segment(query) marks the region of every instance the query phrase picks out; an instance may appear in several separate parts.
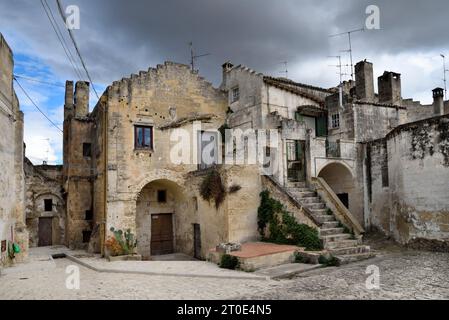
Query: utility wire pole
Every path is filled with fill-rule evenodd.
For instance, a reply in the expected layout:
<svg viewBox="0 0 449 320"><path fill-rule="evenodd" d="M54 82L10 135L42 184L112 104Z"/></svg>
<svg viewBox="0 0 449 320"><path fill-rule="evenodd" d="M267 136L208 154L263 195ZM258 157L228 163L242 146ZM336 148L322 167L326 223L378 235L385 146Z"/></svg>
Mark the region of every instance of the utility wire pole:
<svg viewBox="0 0 449 320"><path fill-rule="evenodd" d="M346 35L348 36L349 48L348 50L344 50L344 52L348 52L350 56L351 74L351 79L354 80L354 69L353 58L352 39L352 34L358 32L362 32L366 30L363 28L359 29L353 30L350 31L332 35L328 36L331 37L336 37L344 35Z"/></svg>
<svg viewBox="0 0 449 320"><path fill-rule="evenodd" d="M195 63L197 59L203 57L211 55L210 53L198 55L195 55L193 46L193 42L189 42L191 58L191 70L194 71L195 71Z"/></svg>

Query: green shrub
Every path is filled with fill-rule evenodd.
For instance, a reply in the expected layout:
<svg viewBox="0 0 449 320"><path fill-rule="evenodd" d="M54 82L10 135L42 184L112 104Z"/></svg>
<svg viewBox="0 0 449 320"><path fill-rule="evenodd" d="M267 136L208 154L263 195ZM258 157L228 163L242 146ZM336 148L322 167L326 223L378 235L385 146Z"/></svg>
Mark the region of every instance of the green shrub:
<svg viewBox="0 0 449 320"><path fill-rule="evenodd" d="M329 215L333 215L333 212L329 207L326 212L328 216Z"/></svg>
<svg viewBox="0 0 449 320"><path fill-rule="evenodd" d="M299 224L291 214L285 210L283 205L278 201L270 197L269 191L265 191L260 194L261 198L261 203L258 212L258 223L259 231L263 239L267 241L279 244L294 245L304 247L309 251L318 250L322 250L322 246L317 230L304 224ZM265 237L266 226L269 225L269 238Z"/></svg>
<svg viewBox="0 0 449 320"><path fill-rule="evenodd" d="M310 262L308 258L302 255L298 252L295 252L294 259L294 263L301 263L306 264Z"/></svg>
<svg viewBox="0 0 449 320"><path fill-rule="evenodd" d="M230 254L226 254L221 257L221 261L219 265L220 268L228 269L233 270L237 269L239 266L239 260L237 257L229 255Z"/></svg>
<svg viewBox="0 0 449 320"><path fill-rule="evenodd" d="M322 255L321 255L318 260L319 264L321 264L327 267L335 266L339 266L339 261L336 257L332 256L331 255L328 259L326 256Z"/></svg>

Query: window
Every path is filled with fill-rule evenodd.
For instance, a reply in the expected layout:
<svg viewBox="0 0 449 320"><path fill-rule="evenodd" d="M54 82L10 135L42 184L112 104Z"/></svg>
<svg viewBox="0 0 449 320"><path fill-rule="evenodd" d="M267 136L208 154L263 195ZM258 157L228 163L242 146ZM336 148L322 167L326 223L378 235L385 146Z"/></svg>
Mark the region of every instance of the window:
<svg viewBox="0 0 449 320"><path fill-rule="evenodd" d="M339 113L336 113L331 115L331 121L332 129L336 129L340 127L340 117Z"/></svg>
<svg viewBox="0 0 449 320"><path fill-rule="evenodd" d="M84 243L89 243L91 237L92 231L86 231L88 230L82 232L83 242Z"/></svg>
<svg viewBox="0 0 449 320"><path fill-rule="evenodd" d="M166 203L167 201L167 194L166 190L158 190L157 193L157 201L160 203Z"/></svg>
<svg viewBox="0 0 449 320"><path fill-rule="evenodd" d="M218 163L218 132L198 131L198 157L199 161L198 168L200 170L204 170L208 168L212 167Z"/></svg>
<svg viewBox="0 0 449 320"><path fill-rule="evenodd" d="M232 103L238 101L240 97L239 87L236 87L231 90L231 101Z"/></svg>
<svg viewBox="0 0 449 320"><path fill-rule="evenodd" d="M86 210L85 213L85 220L89 221L92 220L93 220L93 211L91 210Z"/></svg>
<svg viewBox="0 0 449 320"><path fill-rule="evenodd" d="M51 199L44 199L44 210L47 212L51 212L53 209L53 200Z"/></svg>
<svg viewBox="0 0 449 320"><path fill-rule="evenodd" d="M91 143L83 143L83 157L91 157Z"/></svg>
<svg viewBox="0 0 449 320"><path fill-rule="evenodd" d="M153 127L149 126L135 126L135 148L138 149L147 149L152 150L153 148Z"/></svg>

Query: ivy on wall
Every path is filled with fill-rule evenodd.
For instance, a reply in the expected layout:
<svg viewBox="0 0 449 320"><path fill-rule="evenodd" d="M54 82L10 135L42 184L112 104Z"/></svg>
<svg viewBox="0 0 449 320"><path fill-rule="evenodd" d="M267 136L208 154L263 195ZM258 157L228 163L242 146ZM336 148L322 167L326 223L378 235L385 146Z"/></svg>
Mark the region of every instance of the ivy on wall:
<svg viewBox="0 0 449 320"><path fill-rule="evenodd" d="M269 191L264 191L260 194L261 198L261 202L258 211L258 228L263 240L268 242L272 242L278 244L283 244L294 245L304 247L309 251L320 250L323 248L317 230L304 224L299 224L295 219L284 207L280 202L270 197Z"/></svg>

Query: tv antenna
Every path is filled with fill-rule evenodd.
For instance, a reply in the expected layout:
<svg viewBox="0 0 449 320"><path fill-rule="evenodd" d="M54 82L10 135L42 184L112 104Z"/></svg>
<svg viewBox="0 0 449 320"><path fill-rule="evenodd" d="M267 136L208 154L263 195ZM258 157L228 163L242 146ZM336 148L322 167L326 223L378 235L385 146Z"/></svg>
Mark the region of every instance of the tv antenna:
<svg viewBox="0 0 449 320"><path fill-rule="evenodd" d="M343 108L343 76L348 74L344 73L343 74L342 67L345 65L342 65L341 56L339 55L337 56L329 56L329 58L337 58L338 60L338 64L336 65L331 65L329 66L336 67L339 69L339 73L338 71L340 81L339 86L339 103L341 108ZM347 66L346 64L345 66Z"/></svg>
<svg viewBox="0 0 449 320"><path fill-rule="evenodd" d="M449 72L449 69L446 68L446 58L444 54L440 54L443 60L443 79L444 83L445 97L446 101L447 99L447 82L446 73Z"/></svg>
<svg viewBox="0 0 449 320"><path fill-rule="evenodd" d="M280 63L283 64L285 68L286 69L279 72L285 74L285 78L288 78L288 61L284 61Z"/></svg>
<svg viewBox="0 0 449 320"><path fill-rule="evenodd" d="M352 80L354 80L354 69L353 58L352 39L352 34L357 32L361 32L365 31L365 28L360 28L362 29L357 29L346 32L341 33L328 36L331 37L336 37L346 35L348 36L349 48L348 50L343 50L343 52L348 52L350 56L351 77Z"/></svg>
<svg viewBox="0 0 449 320"><path fill-rule="evenodd" d="M193 42L189 42L190 49L191 55L191 70L194 71L195 71L195 63L197 59L203 57L211 55L210 53L203 54L197 55L195 55L193 46Z"/></svg>
<svg viewBox="0 0 449 320"><path fill-rule="evenodd" d="M50 139L48 138L44 138L46 139L40 139L46 141L47 141L45 152L46 154L45 159L43 161L43 165L47 165L48 163L49 155L49 151Z"/></svg>

